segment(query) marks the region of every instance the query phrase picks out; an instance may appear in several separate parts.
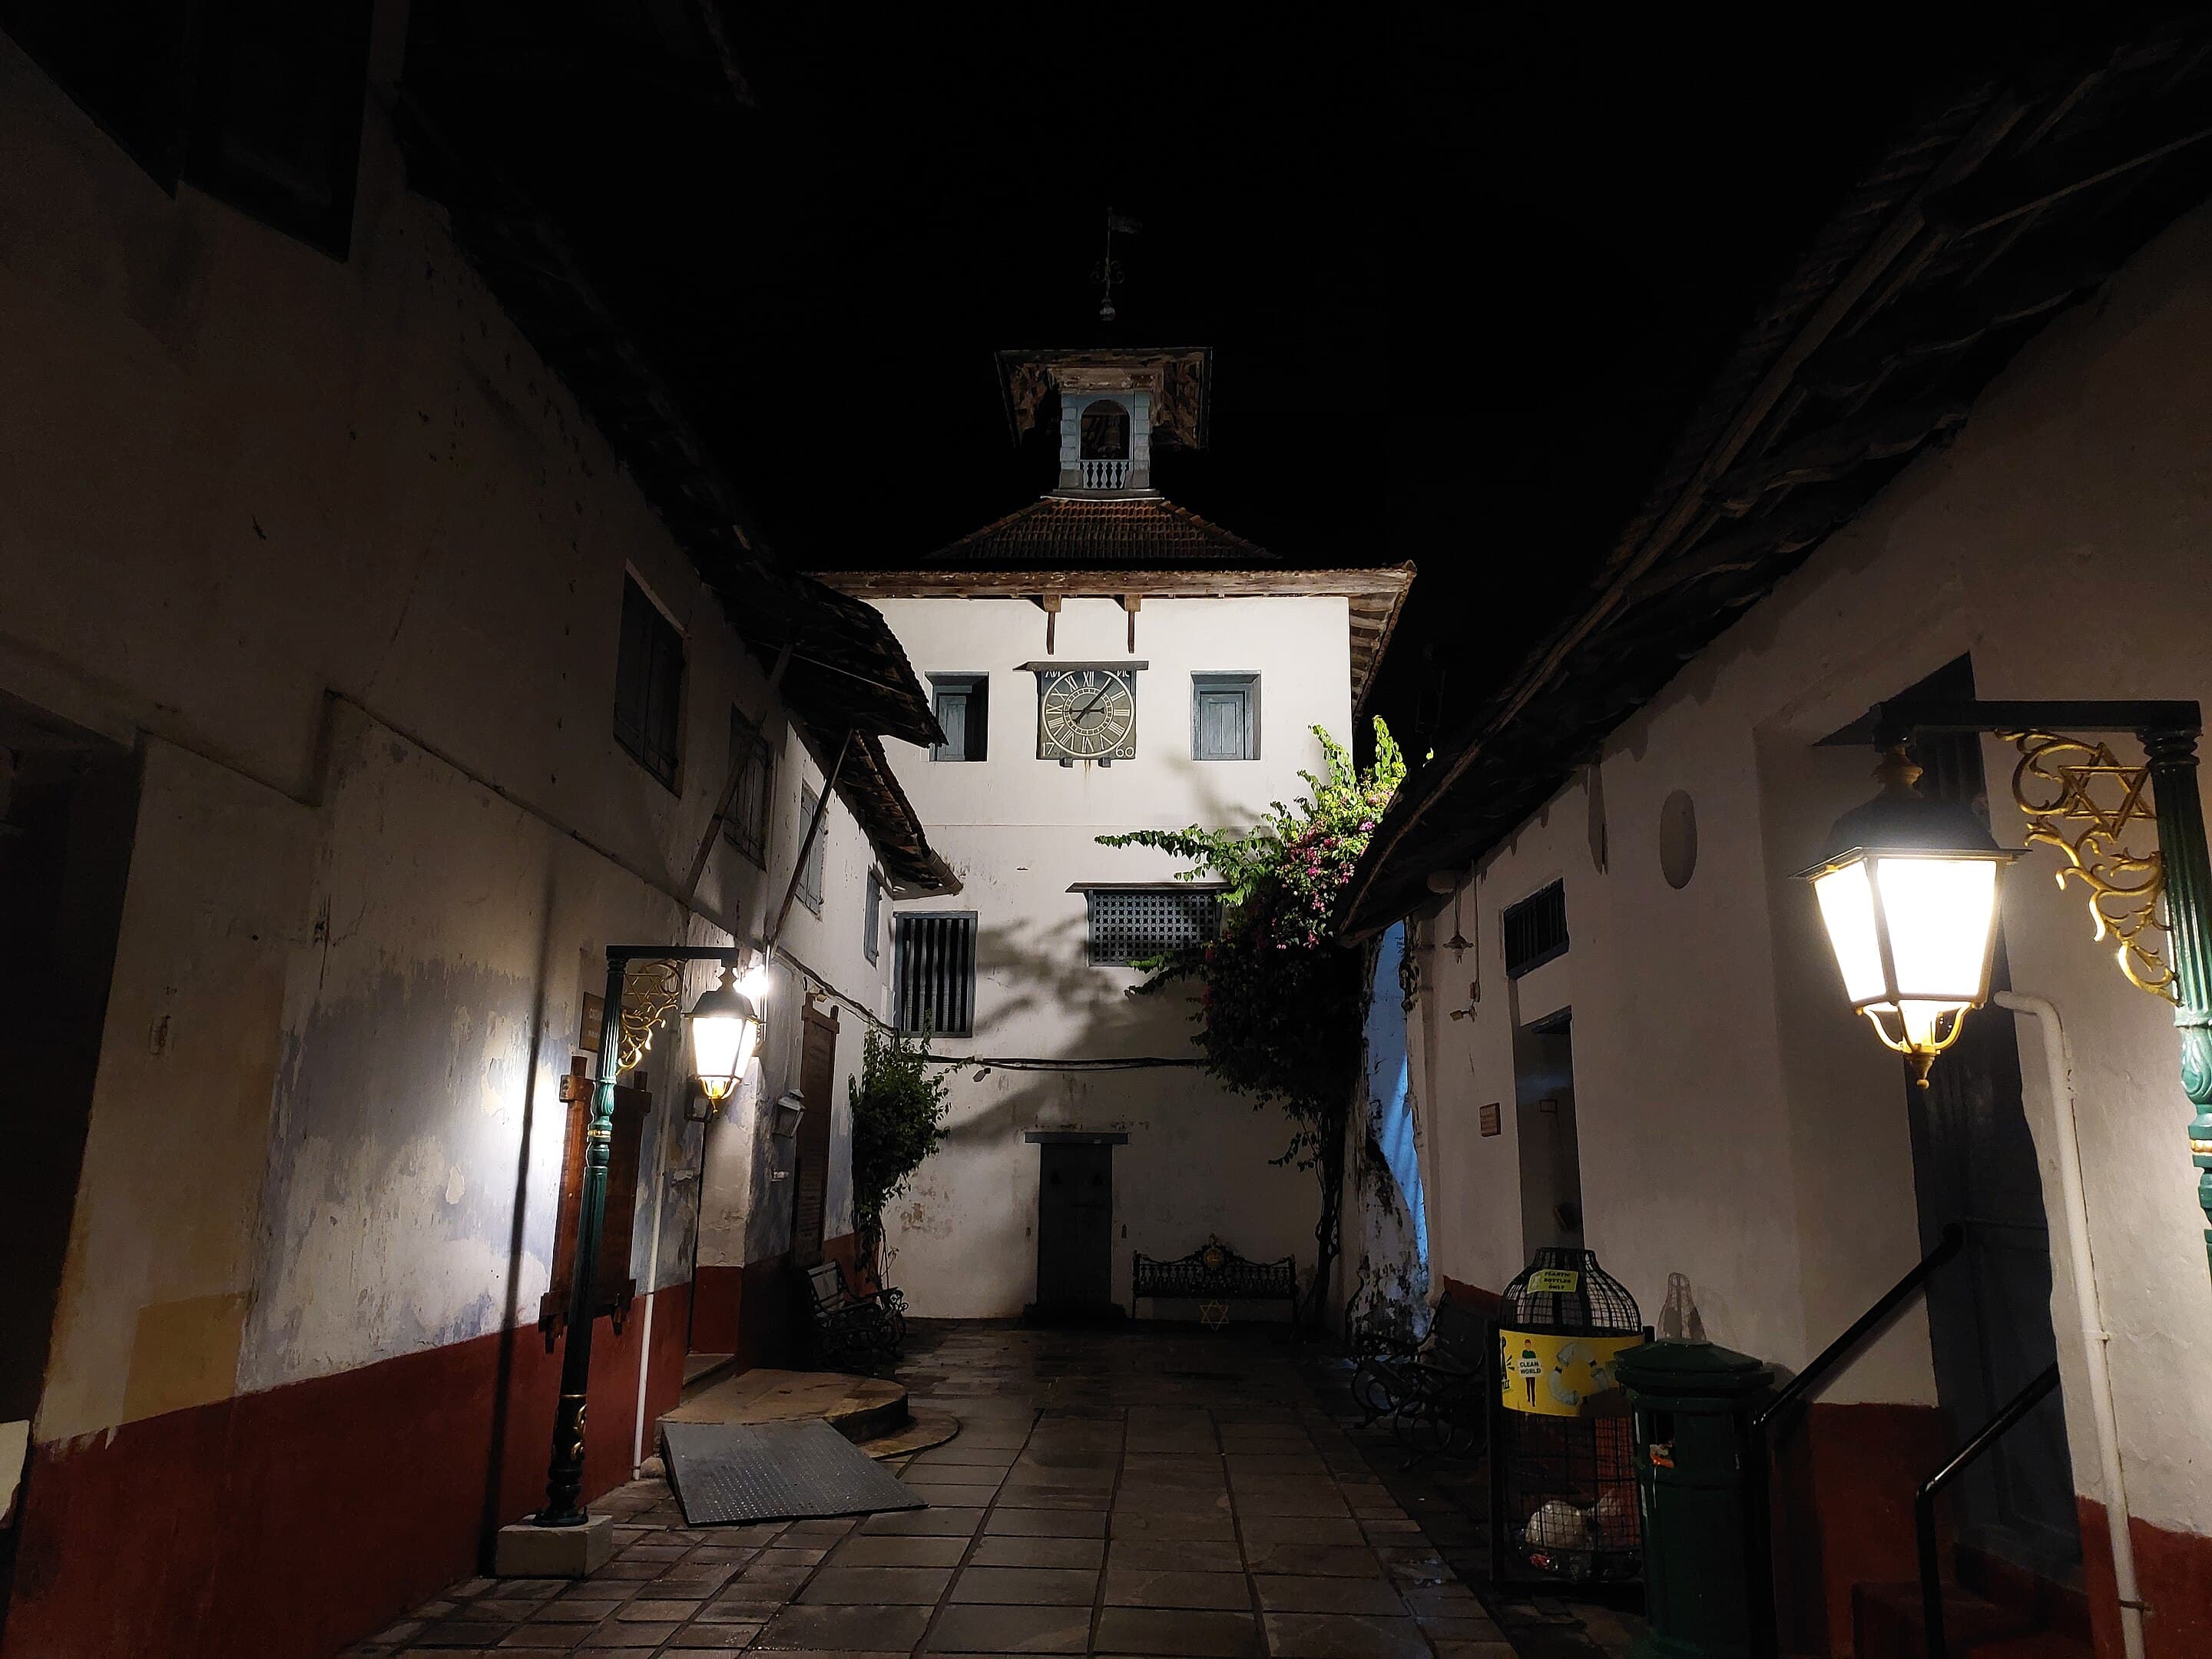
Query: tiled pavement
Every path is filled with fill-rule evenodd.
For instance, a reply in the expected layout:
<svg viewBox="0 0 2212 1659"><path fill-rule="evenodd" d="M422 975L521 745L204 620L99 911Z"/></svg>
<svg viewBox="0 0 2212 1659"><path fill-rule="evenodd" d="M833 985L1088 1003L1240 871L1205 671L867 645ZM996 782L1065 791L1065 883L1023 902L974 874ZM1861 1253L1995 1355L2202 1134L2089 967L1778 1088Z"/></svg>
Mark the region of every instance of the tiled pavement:
<svg viewBox="0 0 2212 1659"><path fill-rule="evenodd" d="M740 1651L787 1655L1119 1655L1181 1659L1510 1659L1513 1650L1299 1377L1291 1347L1260 1331L1243 1337L1137 1329L1075 1334L917 1322L904 1380L918 1409L952 1412L965 1425L957 1439L906 1461L900 1472L931 1506L861 1519L690 1529L660 1480L632 1482L599 1504L617 1519L617 1559L587 1581L465 1582L353 1653L423 1659L538 1653L696 1659Z"/></svg>

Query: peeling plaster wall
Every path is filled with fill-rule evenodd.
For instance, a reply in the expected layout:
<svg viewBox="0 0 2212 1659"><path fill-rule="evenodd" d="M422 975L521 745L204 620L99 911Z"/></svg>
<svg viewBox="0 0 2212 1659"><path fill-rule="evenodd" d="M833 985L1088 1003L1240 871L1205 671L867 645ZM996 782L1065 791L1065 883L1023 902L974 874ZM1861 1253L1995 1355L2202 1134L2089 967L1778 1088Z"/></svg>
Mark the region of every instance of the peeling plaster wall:
<svg viewBox="0 0 2212 1659"><path fill-rule="evenodd" d="M609 941L717 943L764 926L795 851L801 746L713 596L577 406L484 292L428 204L410 193L376 98L368 121L353 256L338 264L186 187L167 198L3 36L0 44L0 312L11 320L1 364L0 690L143 751L145 782L55 1346L35 1437L44 1443L534 1322L550 1251L564 1115L556 1093ZM658 1224L659 1286L688 1279L695 1223L719 1239L774 1213L745 1162L701 1152L745 1131L684 1125L678 1044L664 1035L647 1068L657 1106L645 1139L632 1258L642 1287ZM620 750L611 732L617 629L625 573L644 582L684 630L687 665L679 788L667 790ZM724 781L732 705L784 745L768 869L720 845L689 915L675 898ZM865 838L834 803L824 917L799 912L786 943L840 988L880 1007L885 979L859 948ZM841 1173L831 1223L850 1210Z"/></svg>
<svg viewBox="0 0 2212 1659"><path fill-rule="evenodd" d="M1814 743L1966 652L1984 698L2197 698L2212 704L2212 213L2197 211L2146 249L2091 303L2060 316L1984 395L1955 445L1919 462L1603 747L1604 870L1592 860L1587 781L1566 788L1484 864L1463 907L1478 919L1482 1000L1473 1019L1449 1021L1472 973L1434 969L1427 1006L1443 1127L1433 1199L1442 1270L1496 1287L1519 1263L1515 1137L1479 1138L1473 1123L1480 1103L1512 1097L1509 1036L1517 993L1558 969L1563 981L1540 1000L1571 1003L1587 1228L1592 1246L1655 1316L1670 1270L1689 1273L1713 1340L1800 1366L1918 1256L1906 1099L1895 1065L1842 1003L1810 896L1795 879L1837 814L1871 794L1869 754ZM2131 1506L2139 1519L2172 1532L2212 1534L2212 1404L2182 1383L2212 1363L2212 1309L2170 1010L2124 982L2075 895L2053 892L2051 854L2033 853L2007 883L2002 920L2013 984L2057 1004L2075 1051L2082 1158ZM1933 1402L1925 1320L1917 1305L1826 1391L1828 1401ZM1572 946L1564 960L1510 988L1498 957L1498 909L1564 874ZM2055 1230L2053 1309L2077 1492L2103 1498L2063 1228ZM2018 1022L2027 1117L2045 1171L2046 1213L2059 1214L2051 1101L2036 1030ZM1679 787L1697 801L1697 871L1679 892L1661 879L1656 840L1662 803ZM2013 750L1990 740L1984 750L1999 840L2019 846L2024 826L2008 796Z"/></svg>
<svg viewBox="0 0 2212 1659"><path fill-rule="evenodd" d="M1311 726L1350 738L1349 616L1341 599L1149 599L1137 617L1138 753L1134 761L1065 769L1036 757L1036 676L1016 665L1045 659L1043 613L1024 600L886 599L877 602L920 672L990 673L988 757L981 763L935 763L917 750L893 756L899 778L965 886L959 895L899 907L978 915L975 1035L936 1042L941 1054L1060 1059L1191 1054L1188 1001L1176 995L1131 999L1136 971L1087 963L1085 901L1073 882L1170 882L1181 865L1150 849L1100 848L1096 836L1141 827L1249 826L1271 800L1294 799L1322 757ZM1127 1131L1115 1153L1112 1295L1127 1305L1132 1252L1180 1256L1215 1234L1255 1260L1294 1255L1310 1272L1320 1197L1311 1174L1271 1165L1290 1139L1285 1115L1231 1094L1193 1067L1091 1073L990 1070L954 1066L947 1140L886 1212L892 1271L917 1312L940 1316L1011 1316L1034 1297L1039 1152L1023 1134L1039 1127ZM1261 674L1261 758L1249 763L1191 759L1191 674L1249 671ZM1115 600L1070 599L1058 618L1054 657L1066 661L1127 661L1127 616Z"/></svg>

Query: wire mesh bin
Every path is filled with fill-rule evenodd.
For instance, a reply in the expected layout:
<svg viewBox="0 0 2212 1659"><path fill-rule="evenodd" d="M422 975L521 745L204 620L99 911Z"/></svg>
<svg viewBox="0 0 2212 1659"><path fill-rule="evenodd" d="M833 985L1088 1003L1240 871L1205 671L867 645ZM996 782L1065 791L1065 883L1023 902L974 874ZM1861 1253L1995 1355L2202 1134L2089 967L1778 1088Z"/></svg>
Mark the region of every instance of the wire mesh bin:
<svg viewBox="0 0 2212 1659"><path fill-rule="evenodd" d="M1588 1250L1547 1246L1505 1289L1498 1330L1491 1414L1491 1526L1493 1578L1501 1584L1541 1586L1571 1583L1632 1581L1640 1576L1643 1550L1627 1396L1613 1375L1616 1356L1649 1339L1635 1301Z"/></svg>

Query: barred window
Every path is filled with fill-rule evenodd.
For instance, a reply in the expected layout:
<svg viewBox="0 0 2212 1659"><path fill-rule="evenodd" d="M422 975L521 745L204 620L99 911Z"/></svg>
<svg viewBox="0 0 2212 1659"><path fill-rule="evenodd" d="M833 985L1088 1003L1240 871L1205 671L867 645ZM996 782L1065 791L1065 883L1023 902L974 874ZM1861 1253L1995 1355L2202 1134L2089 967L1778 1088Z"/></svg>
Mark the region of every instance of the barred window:
<svg viewBox="0 0 2212 1659"><path fill-rule="evenodd" d="M1566 952L1569 942L1563 882L1554 882L1537 893L1505 908L1501 917L1506 975L1514 979Z"/></svg>
<svg viewBox="0 0 2212 1659"><path fill-rule="evenodd" d="M738 776L738 785L723 827L726 839L755 862L765 867L775 753L766 735L734 707L731 714L730 765Z"/></svg>
<svg viewBox="0 0 2212 1659"><path fill-rule="evenodd" d="M943 1036L966 1036L973 1035L977 916L973 913L906 913L898 914L894 920L895 1020L901 1033Z"/></svg>
<svg viewBox="0 0 2212 1659"><path fill-rule="evenodd" d="M1156 887L1094 887L1085 889L1088 917L1088 961L1094 965L1125 964L1161 955L1171 949L1213 939L1219 931L1221 901L1218 890L1178 884Z"/></svg>

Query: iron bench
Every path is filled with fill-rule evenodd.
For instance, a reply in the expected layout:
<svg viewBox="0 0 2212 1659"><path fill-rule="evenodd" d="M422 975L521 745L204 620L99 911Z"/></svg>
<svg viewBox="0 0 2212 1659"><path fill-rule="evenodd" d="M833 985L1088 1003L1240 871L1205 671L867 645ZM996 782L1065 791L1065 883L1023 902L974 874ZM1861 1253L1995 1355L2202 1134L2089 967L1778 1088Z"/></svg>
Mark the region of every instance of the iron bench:
<svg viewBox="0 0 2212 1659"><path fill-rule="evenodd" d="M1366 1355L1360 1359L1351 1388L1368 1424L1388 1415L1395 1437L1409 1449L1406 1467L1429 1455L1474 1455L1480 1451L1486 1435L1489 1391L1488 1353L1494 1340L1491 1319L1452 1297L1437 1303L1428 1337L1412 1353Z"/></svg>
<svg viewBox="0 0 2212 1659"><path fill-rule="evenodd" d="M839 1263L830 1261L805 1269L811 1299L811 1316L817 1350L822 1360L834 1368L871 1374L897 1361L906 1333L902 1294L894 1288L865 1292L853 1288Z"/></svg>
<svg viewBox="0 0 2212 1659"><path fill-rule="evenodd" d="M1132 1304L1143 1297L1197 1299L1201 1323L1215 1328L1226 1323L1230 1302L1283 1300L1296 1317L1297 1290L1294 1256L1265 1263L1247 1260L1214 1237L1184 1257L1165 1260L1156 1259L1138 1252L1133 1257Z"/></svg>

